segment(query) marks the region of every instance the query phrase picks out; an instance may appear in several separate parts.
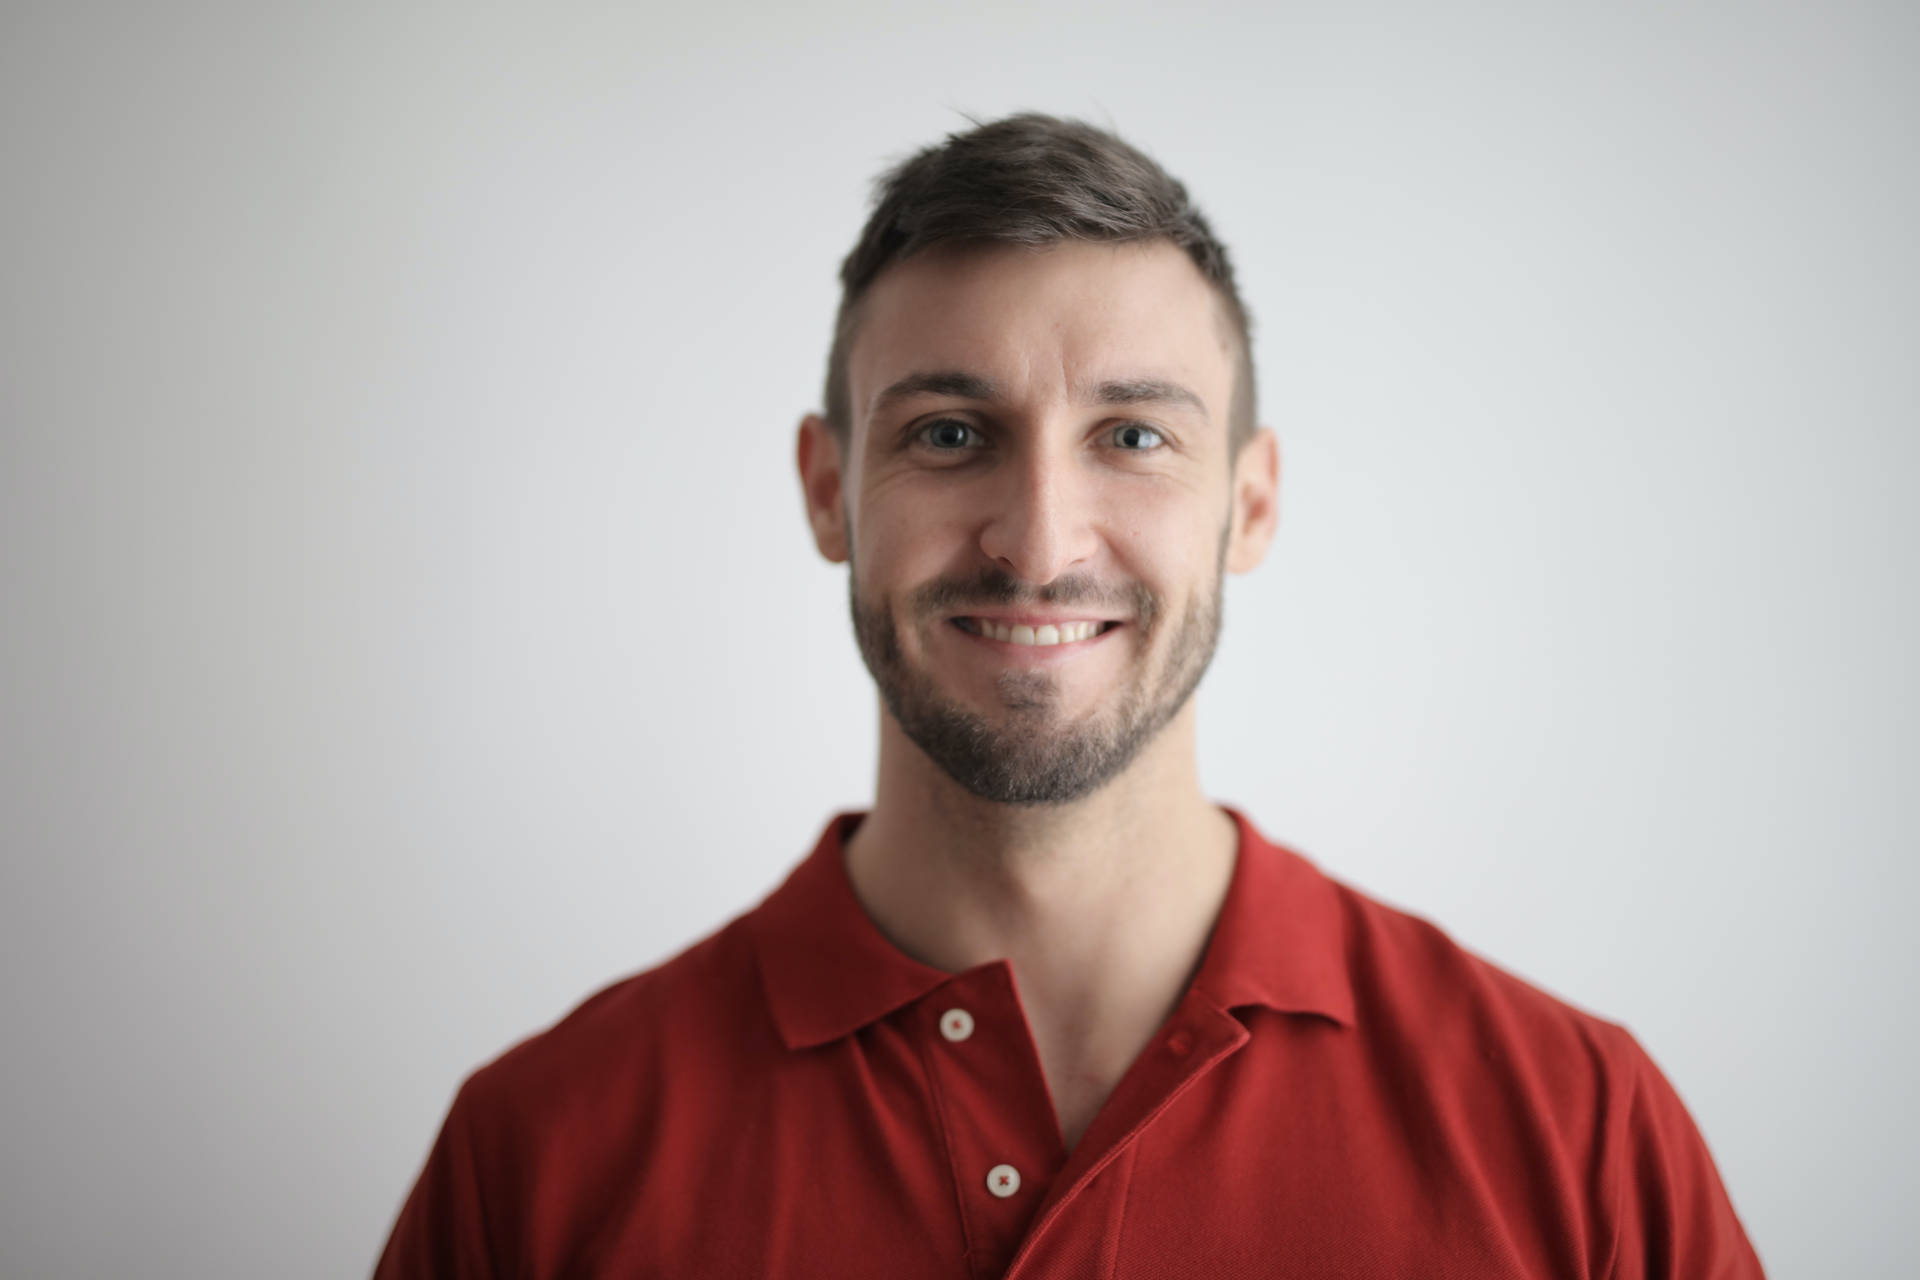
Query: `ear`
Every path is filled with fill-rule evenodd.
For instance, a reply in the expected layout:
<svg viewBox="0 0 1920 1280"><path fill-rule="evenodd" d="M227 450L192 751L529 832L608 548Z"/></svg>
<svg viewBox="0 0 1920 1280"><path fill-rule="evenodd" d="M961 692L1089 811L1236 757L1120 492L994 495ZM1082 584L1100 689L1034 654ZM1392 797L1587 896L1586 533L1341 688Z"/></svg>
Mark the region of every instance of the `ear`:
<svg viewBox="0 0 1920 1280"><path fill-rule="evenodd" d="M796 459L808 520L819 552L828 562L841 563L849 559L844 503L842 450L837 436L821 416L811 413L802 419L797 432Z"/></svg>
<svg viewBox="0 0 1920 1280"><path fill-rule="evenodd" d="M1233 505L1227 559L1227 570L1238 574L1248 572L1263 562L1277 528L1278 518L1279 449L1277 437L1272 428L1258 429L1242 448L1233 465L1232 498Z"/></svg>

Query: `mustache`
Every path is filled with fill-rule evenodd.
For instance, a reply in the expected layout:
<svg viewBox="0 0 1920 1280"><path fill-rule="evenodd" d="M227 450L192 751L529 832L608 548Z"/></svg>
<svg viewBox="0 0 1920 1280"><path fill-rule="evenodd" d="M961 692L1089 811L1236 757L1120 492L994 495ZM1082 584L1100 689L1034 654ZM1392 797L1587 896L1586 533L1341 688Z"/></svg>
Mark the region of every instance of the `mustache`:
<svg viewBox="0 0 1920 1280"><path fill-rule="evenodd" d="M962 611L971 606L1014 606L1019 605L1092 606L1102 611L1120 611L1147 630L1159 609L1156 595L1140 583L1117 587L1102 584L1087 575L1064 576L1039 588L1028 586L998 567L990 567L973 576L936 579L914 590L908 603L914 616L943 615Z"/></svg>

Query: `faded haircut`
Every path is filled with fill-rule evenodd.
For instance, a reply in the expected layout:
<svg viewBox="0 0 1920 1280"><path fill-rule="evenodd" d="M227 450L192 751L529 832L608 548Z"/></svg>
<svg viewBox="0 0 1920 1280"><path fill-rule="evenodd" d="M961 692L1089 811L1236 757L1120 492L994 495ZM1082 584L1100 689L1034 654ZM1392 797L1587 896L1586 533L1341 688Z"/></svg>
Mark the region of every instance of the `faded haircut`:
<svg viewBox="0 0 1920 1280"><path fill-rule="evenodd" d="M1168 240L1185 252L1213 287L1240 345L1229 419L1229 454L1235 457L1253 433L1256 414L1250 315L1238 293L1228 253L1182 185L1146 154L1108 131L1080 121L1027 111L949 135L886 171L875 183L875 209L840 269L842 291L827 368L824 417L844 447L850 437L853 418L846 364L864 295L885 268L936 245L973 243L1045 246L1070 241L1122 243Z"/></svg>

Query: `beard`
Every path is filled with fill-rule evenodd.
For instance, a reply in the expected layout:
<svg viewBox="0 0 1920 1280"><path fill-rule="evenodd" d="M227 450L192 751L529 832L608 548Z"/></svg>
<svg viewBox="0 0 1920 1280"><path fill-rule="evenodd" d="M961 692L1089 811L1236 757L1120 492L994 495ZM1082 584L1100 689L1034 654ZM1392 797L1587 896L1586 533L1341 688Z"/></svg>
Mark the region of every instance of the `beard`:
<svg viewBox="0 0 1920 1280"><path fill-rule="evenodd" d="M1057 710L1063 696L1058 679L1050 672L1008 669L994 680L1003 715L991 719L952 700L927 671L907 665L898 627L886 602L868 604L859 593L857 567L849 556L850 609L859 650L886 707L906 736L963 789L982 800L1005 805L1063 805L1089 796L1117 777L1189 701L1212 659L1220 631L1228 527L1222 530L1212 590L1195 598L1178 618L1166 614L1157 597L1143 586L1118 594L1100 592L1089 579L1065 578L1033 591L996 567L969 581L939 579L909 595L909 616L952 626L948 618L970 604L1104 605L1125 608L1127 624L1138 629L1140 653L1150 658L1165 628L1164 661L1157 677L1141 668L1127 686L1086 717L1068 723Z"/></svg>

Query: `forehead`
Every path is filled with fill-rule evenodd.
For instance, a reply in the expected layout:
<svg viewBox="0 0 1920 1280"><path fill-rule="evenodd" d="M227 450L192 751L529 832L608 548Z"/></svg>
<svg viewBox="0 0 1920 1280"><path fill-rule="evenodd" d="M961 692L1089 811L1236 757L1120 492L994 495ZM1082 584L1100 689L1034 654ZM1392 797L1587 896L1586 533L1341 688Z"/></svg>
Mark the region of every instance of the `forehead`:
<svg viewBox="0 0 1920 1280"><path fill-rule="evenodd" d="M1233 332L1218 294L1181 249L1163 240L1121 244L1069 242L1045 246L941 246L894 265L878 277L863 300L848 363L848 386L855 423L867 420L877 392L907 374L932 370L964 370L989 379L1015 398L1031 401L1074 398L1080 389L1115 380L1162 379L1192 387L1206 402L1209 418L1225 426L1233 371Z"/></svg>

